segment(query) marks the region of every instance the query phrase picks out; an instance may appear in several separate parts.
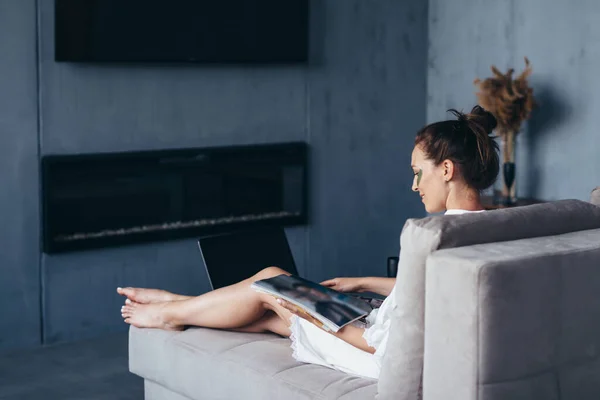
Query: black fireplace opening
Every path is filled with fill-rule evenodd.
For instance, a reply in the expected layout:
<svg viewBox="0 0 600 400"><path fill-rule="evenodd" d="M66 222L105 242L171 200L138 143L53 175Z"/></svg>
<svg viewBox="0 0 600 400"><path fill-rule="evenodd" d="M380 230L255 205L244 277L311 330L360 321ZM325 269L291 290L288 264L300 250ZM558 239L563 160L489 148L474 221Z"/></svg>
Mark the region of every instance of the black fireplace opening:
<svg viewBox="0 0 600 400"><path fill-rule="evenodd" d="M52 253L201 236L246 228L301 225L307 223L307 144L300 142L288 143L191 149L73 155L50 155L42 158L43 249L47 253Z"/></svg>

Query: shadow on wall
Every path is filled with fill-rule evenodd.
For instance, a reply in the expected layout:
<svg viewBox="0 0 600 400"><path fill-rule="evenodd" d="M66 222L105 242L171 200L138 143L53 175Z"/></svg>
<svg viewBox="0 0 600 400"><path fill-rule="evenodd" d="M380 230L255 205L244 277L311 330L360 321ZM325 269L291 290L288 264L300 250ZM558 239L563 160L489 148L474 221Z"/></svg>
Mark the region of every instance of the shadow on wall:
<svg viewBox="0 0 600 400"><path fill-rule="evenodd" d="M533 110L527 125L528 140L527 147L527 159L529 160L527 181L529 184L529 193L533 198L538 193L541 170L540 163L535 161L538 157L540 146L543 140L547 139L548 132L552 130L556 131L556 127L568 121L572 116L572 107L558 93L552 86L546 83L534 84L534 95L538 106Z"/></svg>

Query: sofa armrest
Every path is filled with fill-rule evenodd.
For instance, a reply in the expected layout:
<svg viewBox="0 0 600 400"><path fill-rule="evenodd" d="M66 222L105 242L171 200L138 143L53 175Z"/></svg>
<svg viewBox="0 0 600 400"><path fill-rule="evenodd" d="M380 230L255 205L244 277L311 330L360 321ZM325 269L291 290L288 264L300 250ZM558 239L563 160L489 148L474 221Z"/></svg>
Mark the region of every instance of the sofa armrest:
<svg viewBox="0 0 600 400"><path fill-rule="evenodd" d="M423 395L426 400L449 399L474 400L521 399L600 398L600 240L600 230L589 230L562 235L449 249L433 253L427 260L424 371L423 376Z"/></svg>

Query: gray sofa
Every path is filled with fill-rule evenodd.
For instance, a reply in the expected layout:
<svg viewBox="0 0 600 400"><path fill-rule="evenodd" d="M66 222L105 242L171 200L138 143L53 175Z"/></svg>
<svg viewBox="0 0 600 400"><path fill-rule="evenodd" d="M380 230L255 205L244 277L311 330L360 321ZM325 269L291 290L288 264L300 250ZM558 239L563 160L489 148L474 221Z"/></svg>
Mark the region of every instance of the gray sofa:
<svg viewBox="0 0 600 400"><path fill-rule="evenodd" d="M188 400L195 399L418 399L421 389L424 400L567 399L600 399L600 207L579 200L566 200L532 206L453 216L440 216L408 220L402 232L397 291L398 306L394 311L388 347L379 381L361 378L323 367L295 362L287 339L268 334L247 334L198 328L177 332L130 328L130 371L144 378L146 399Z"/></svg>

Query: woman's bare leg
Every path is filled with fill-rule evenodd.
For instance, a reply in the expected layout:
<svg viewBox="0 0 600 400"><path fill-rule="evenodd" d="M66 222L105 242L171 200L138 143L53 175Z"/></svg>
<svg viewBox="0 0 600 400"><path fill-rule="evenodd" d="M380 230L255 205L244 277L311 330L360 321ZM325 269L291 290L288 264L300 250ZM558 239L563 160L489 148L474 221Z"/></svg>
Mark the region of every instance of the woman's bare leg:
<svg viewBox="0 0 600 400"><path fill-rule="evenodd" d="M238 332L258 333L271 332L284 337L289 337L291 333L288 322L284 321L279 315L272 311L267 311L261 319L246 326L239 328L231 329Z"/></svg>
<svg viewBox="0 0 600 400"><path fill-rule="evenodd" d="M194 296L189 296L181 295L158 289L137 288L131 287L124 288L117 288L117 293L128 298L131 301L144 304L186 300L191 298Z"/></svg>
<svg viewBox="0 0 600 400"><path fill-rule="evenodd" d="M211 328L236 329L246 327L260 320L267 311L273 311L288 325L292 314L286 309L280 306L272 296L259 293L249 287L254 281L273 277L288 272L276 267L269 267L250 278L236 284L210 292L200 296L185 300L150 304L142 304L136 303L126 304L122 309L122 315L126 322L135 326L168 329L177 329L185 325L191 325Z"/></svg>

